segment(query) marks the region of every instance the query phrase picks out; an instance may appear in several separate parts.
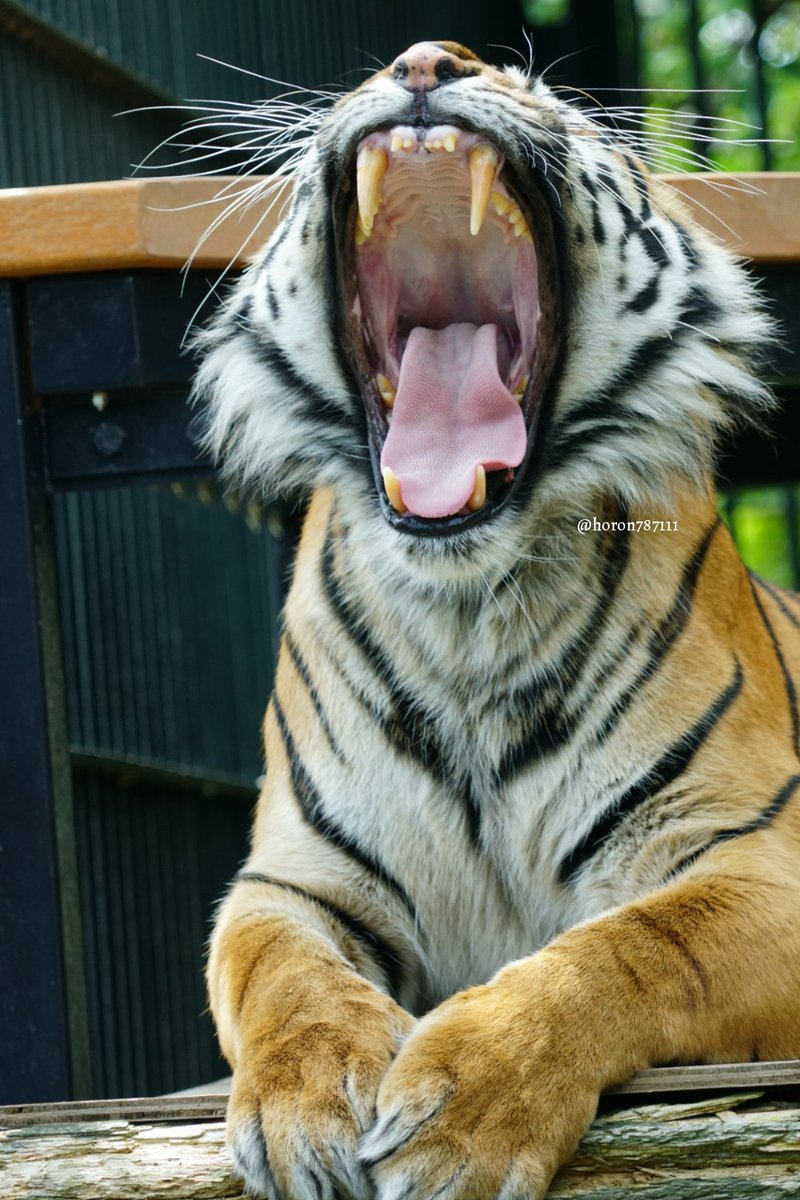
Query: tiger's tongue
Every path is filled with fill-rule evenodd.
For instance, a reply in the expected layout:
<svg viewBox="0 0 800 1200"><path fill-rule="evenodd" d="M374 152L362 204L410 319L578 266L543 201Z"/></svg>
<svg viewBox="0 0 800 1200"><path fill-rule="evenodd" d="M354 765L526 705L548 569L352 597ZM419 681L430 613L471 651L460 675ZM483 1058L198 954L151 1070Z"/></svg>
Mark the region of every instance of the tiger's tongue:
<svg viewBox="0 0 800 1200"><path fill-rule="evenodd" d="M391 468L399 481L404 504L411 513L425 518L439 518L460 512L474 491L477 465L482 464L487 471L520 465L527 449L527 433L520 405L499 377L496 326L460 323L438 330L417 327L412 330L403 355L391 422L381 457L381 468Z"/></svg>

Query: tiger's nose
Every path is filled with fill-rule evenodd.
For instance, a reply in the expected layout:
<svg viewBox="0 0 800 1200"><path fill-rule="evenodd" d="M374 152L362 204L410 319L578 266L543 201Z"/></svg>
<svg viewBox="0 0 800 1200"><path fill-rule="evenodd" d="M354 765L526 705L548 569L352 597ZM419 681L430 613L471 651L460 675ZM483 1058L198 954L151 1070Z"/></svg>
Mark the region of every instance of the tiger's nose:
<svg viewBox="0 0 800 1200"><path fill-rule="evenodd" d="M402 86L412 91L427 91L436 88L444 81L460 76L464 70L463 61L440 45L430 42L420 42L412 46L395 60L391 68L392 78Z"/></svg>

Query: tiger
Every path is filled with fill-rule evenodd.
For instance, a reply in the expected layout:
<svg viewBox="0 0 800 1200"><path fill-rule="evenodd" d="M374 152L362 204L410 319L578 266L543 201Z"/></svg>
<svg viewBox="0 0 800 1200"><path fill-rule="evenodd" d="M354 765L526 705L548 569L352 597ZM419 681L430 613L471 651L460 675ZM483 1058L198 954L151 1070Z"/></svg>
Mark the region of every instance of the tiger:
<svg viewBox="0 0 800 1200"><path fill-rule="evenodd" d="M591 1124L601 1092L649 1066L800 1057L800 599L747 572L718 513L713 480L722 435L767 421L775 400L759 377L775 332L747 269L704 230L618 133L525 68L490 66L457 42L418 42L327 108L295 158L287 213L202 333L196 388L211 447L231 476L272 495L304 496L308 505L283 617L275 683L264 721L265 770L248 856L217 911L208 960L208 990L221 1048L234 1070L227 1119L229 1152L250 1193L273 1200L539 1200Z"/></svg>

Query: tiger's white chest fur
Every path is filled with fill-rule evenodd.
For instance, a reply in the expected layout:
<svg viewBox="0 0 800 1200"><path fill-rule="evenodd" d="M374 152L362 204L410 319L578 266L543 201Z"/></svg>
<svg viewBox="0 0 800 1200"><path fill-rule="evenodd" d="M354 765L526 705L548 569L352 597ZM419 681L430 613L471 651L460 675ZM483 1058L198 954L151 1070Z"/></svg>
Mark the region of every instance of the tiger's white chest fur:
<svg viewBox="0 0 800 1200"><path fill-rule="evenodd" d="M312 710L298 711L294 736L324 814L369 854L373 854L413 900L427 978L421 983L418 1004L424 1008L460 988L489 978L505 963L536 951L563 929L618 903L626 891L619 856L610 867L601 857L579 886L566 886L558 870L584 832L642 766L642 730L626 728L612 746L596 740L597 723L585 721L585 707L592 696L598 721L633 681L642 663L628 610L616 612L599 638L592 661L584 661L584 646L571 644L567 630L591 621L603 602L591 584L600 548L589 543L551 549L552 563L530 564L564 582L523 593L528 573L486 579L485 587L470 594L433 595L395 569L393 583L387 583L377 542L356 527L337 537L329 527L324 550L301 566L286 612L291 642L313 648L316 707L326 715L324 732ZM582 736L561 738L553 723L574 718ZM627 636L628 653L621 657L618 648Z"/></svg>

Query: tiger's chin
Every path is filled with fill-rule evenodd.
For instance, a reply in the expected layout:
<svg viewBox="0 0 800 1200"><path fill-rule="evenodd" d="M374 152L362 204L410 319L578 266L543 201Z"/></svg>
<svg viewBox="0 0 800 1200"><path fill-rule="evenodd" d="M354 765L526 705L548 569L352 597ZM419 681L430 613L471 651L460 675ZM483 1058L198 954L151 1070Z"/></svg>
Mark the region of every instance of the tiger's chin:
<svg viewBox="0 0 800 1200"><path fill-rule="evenodd" d="M561 355L561 289L554 224L543 187L529 167L515 167L512 154L472 128L409 125L378 129L360 138L335 200L340 344L357 380L365 409L374 478L383 518L399 532L450 539L497 516L535 475L548 391Z"/></svg>

